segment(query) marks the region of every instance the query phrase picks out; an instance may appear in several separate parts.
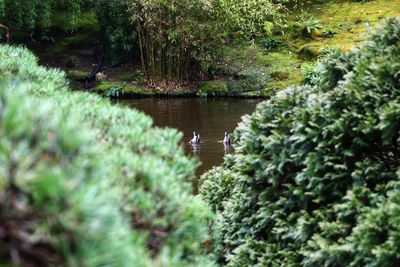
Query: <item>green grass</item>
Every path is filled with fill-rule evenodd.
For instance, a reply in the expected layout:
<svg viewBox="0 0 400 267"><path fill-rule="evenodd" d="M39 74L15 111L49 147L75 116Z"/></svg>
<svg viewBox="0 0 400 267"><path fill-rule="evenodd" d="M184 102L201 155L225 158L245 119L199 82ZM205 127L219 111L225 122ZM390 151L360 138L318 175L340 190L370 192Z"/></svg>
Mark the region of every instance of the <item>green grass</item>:
<svg viewBox="0 0 400 267"><path fill-rule="evenodd" d="M302 80L302 70L303 60L300 59L297 54L287 51L266 52L257 45L252 45L247 47L225 48L224 51L223 61L222 65L226 73L233 74L238 74L248 71L257 70L266 77L264 88L259 94L259 96L270 96L274 91L282 89L292 85L299 85ZM243 87L243 91L238 95L240 96L256 95L250 90Z"/></svg>
<svg viewBox="0 0 400 267"><path fill-rule="evenodd" d="M313 39L289 38L287 41L288 45L293 48L292 50L297 51L301 53L305 52L306 56L310 56L309 52L312 51L314 57L319 55L318 51L327 47L340 47L343 51L347 51L353 47L360 44L365 41L365 35L370 27L372 28L385 19L396 16L400 16L400 0L376 0L368 2L355 2L348 0L330 0L322 4L318 4L310 7L303 11L292 14L292 20L296 20L296 18L302 14L310 15L321 21L325 29L328 28L334 29L336 33L330 38L325 38L318 36Z"/></svg>

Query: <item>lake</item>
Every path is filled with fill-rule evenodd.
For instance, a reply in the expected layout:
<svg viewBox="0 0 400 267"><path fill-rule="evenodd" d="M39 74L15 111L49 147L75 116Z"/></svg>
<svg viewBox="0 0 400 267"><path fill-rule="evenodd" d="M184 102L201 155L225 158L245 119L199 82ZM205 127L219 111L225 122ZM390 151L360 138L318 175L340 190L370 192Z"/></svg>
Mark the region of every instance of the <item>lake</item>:
<svg viewBox="0 0 400 267"><path fill-rule="evenodd" d="M232 153L233 149L217 142L224 139L224 131L232 133L240 121L242 116L246 114L251 114L255 109L256 105L263 100L257 99L246 99L224 98L210 99L188 98L144 98L140 99L119 100L119 104L125 105L142 111L153 118L154 124L159 127L170 127L175 128L184 133L183 144L188 155L192 155L200 158L201 164L198 170L198 174L200 175L214 166L221 164L226 153ZM193 146L187 142L193 137L193 131L199 132L201 136L201 144L198 146Z"/></svg>

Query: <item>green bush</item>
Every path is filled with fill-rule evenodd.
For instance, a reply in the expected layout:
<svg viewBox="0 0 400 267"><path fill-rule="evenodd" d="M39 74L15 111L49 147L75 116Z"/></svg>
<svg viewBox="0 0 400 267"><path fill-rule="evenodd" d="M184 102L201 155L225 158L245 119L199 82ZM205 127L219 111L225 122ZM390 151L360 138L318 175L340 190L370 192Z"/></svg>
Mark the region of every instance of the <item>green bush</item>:
<svg viewBox="0 0 400 267"><path fill-rule="evenodd" d="M400 144L400 19L391 19L374 33L366 44L347 53L333 51L325 58L320 60L315 70L319 78L313 80L315 84L280 91L271 99L259 105L253 115L245 117L235 132L235 154L226 157L223 165L208 172L201 179L201 194L217 215L212 227L214 235L213 253L220 262L229 266L396 266L400 260L399 222L400 218Z"/></svg>
<svg viewBox="0 0 400 267"><path fill-rule="evenodd" d="M216 80L212 80L214 81L209 81L205 82L201 85L200 86L198 90L197 95L202 97L213 96L227 96L228 94L228 86L225 81Z"/></svg>
<svg viewBox="0 0 400 267"><path fill-rule="evenodd" d="M260 43L262 47L263 48L267 51L268 51L274 48L277 48L283 44L283 41L277 38L277 37L271 36L273 37L265 37L260 39Z"/></svg>
<svg viewBox="0 0 400 267"><path fill-rule="evenodd" d="M250 67L244 68L237 73L237 77L234 79L229 81L228 84L229 94L232 96L240 95L246 92L253 92L261 96L261 92L264 88L270 78L270 76L266 68L249 66Z"/></svg>
<svg viewBox="0 0 400 267"><path fill-rule="evenodd" d="M282 1L260 0L224 0L220 1L222 9L224 13L218 15L224 20L227 33L233 35L236 42L247 41L253 41L260 37L272 37L272 33L284 24L285 22L284 14L286 10L281 2Z"/></svg>
<svg viewBox="0 0 400 267"><path fill-rule="evenodd" d="M321 36L325 38L331 38L337 33L335 29L331 27L327 27L329 28L326 28L322 31Z"/></svg>
<svg viewBox="0 0 400 267"><path fill-rule="evenodd" d="M177 145L182 135L175 130L153 128L151 119L136 111L114 105L96 95L69 92L64 75L58 71L37 66L37 60L27 49L1 46L0 53L0 198L0 265L26 266L28 260L34 266L208 266L213 264L204 254L202 243L208 239L207 221L211 215L200 199L192 195L192 180L195 176L196 162L184 156L183 149Z"/></svg>
<svg viewBox="0 0 400 267"><path fill-rule="evenodd" d="M311 16L302 16L299 20L299 21L294 24L294 29L297 31L300 36L313 38L314 37L319 33L319 30L323 28L322 22L319 20Z"/></svg>

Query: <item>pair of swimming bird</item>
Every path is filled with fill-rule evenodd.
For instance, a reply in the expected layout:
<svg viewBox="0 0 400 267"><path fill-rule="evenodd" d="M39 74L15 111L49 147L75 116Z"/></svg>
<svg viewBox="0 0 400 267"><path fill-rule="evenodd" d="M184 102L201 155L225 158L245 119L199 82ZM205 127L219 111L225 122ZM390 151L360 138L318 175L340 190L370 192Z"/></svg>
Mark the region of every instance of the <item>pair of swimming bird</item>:
<svg viewBox="0 0 400 267"><path fill-rule="evenodd" d="M200 144L201 142L200 133L193 132L193 137L189 142L189 143L194 144ZM232 143L231 136L226 132L225 131L225 135L223 140L217 142L224 143L226 145L228 145Z"/></svg>

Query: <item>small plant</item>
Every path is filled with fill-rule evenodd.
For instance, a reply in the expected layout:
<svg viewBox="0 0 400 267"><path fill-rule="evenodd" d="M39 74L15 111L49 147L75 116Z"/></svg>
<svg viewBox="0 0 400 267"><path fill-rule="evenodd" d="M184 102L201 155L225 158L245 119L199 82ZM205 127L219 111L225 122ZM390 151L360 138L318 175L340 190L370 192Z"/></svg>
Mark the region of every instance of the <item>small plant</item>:
<svg viewBox="0 0 400 267"><path fill-rule="evenodd" d="M318 79L318 75L315 70L316 64L307 64L303 69L303 84L308 84L312 85L316 84L316 80Z"/></svg>
<svg viewBox="0 0 400 267"><path fill-rule="evenodd" d="M318 33L319 29L323 28L322 22L319 20L311 16L302 16L299 21L294 24L295 27L303 37L313 37Z"/></svg>
<svg viewBox="0 0 400 267"><path fill-rule="evenodd" d="M260 41L261 46L266 50L270 50L274 48L276 48L282 44L282 41L279 39L275 37L265 37L267 38L262 38Z"/></svg>
<svg viewBox="0 0 400 267"><path fill-rule="evenodd" d="M113 98L117 98L121 96L123 93L123 88L119 87L113 87L109 88L109 89L105 91L103 95L107 97Z"/></svg>
<svg viewBox="0 0 400 267"><path fill-rule="evenodd" d="M325 38L331 38L337 33L334 28L330 27L329 27L327 28L326 28L322 31L321 36Z"/></svg>
<svg viewBox="0 0 400 267"><path fill-rule="evenodd" d="M204 83L200 86L198 91L197 94L199 97L205 97L210 96L215 97L220 96L224 96L228 95L228 88L227 84L223 81L218 80L214 80L212 81L208 81Z"/></svg>
<svg viewBox="0 0 400 267"><path fill-rule="evenodd" d="M239 95L244 92L261 92L264 88L270 78L270 76L265 69L249 68L239 72L237 78L233 80L228 83L229 93L231 95Z"/></svg>

